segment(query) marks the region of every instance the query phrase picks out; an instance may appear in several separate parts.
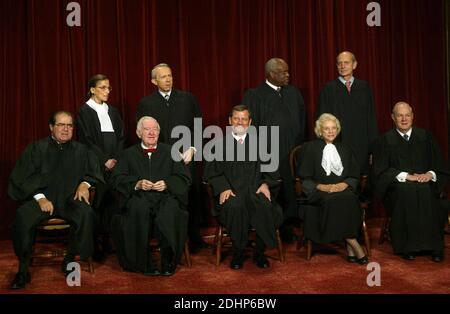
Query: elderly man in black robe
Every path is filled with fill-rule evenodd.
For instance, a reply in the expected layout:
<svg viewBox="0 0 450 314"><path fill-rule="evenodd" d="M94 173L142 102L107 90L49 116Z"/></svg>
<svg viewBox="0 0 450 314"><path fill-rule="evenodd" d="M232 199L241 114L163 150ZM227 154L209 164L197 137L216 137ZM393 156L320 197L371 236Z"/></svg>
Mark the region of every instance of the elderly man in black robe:
<svg viewBox="0 0 450 314"><path fill-rule="evenodd" d="M142 142L126 149L120 157L113 171L111 181L115 189L123 195L122 214L113 217L112 229L120 264L125 270L139 272L152 276L160 275L169 276L174 274L186 241L187 235L188 212L186 210L188 199L188 193L191 182L189 171L183 162L172 158L170 145L158 142L160 131L159 123L152 117L144 116L138 121L136 133ZM154 237L158 238L161 255L161 269L157 267L152 257L150 241Z"/></svg>
<svg viewBox="0 0 450 314"><path fill-rule="evenodd" d="M74 123L72 114L65 111L59 111L52 115L49 124L51 135L28 146L18 161L9 179L8 194L13 199L24 203L18 208L13 225L13 239L14 249L19 261L19 269L10 287L16 289L23 288L32 279L28 270L31 256L35 227L43 220L56 216L63 218L70 222L74 229L74 238L70 240L68 252L63 261L62 269L66 272L66 265L74 260L75 255L79 254L81 260L87 260L93 253L93 235L94 213L89 203L89 187L99 182L103 182L103 177L96 158L85 145L72 140Z"/></svg>
<svg viewBox="0 0 450 314"><path fill-rule="evenodd" d="M216 148L222 148L222 153L215 156L213 160L206 164L205 173L206 180L212 185L214 194L217 198L217 206L213 209L213 213L228 230L232 239L233 251L233 256L230 266L233 270L243 268L244 258L244 250L248 242L248 235L249 227L255 228L257 234L256 243L253 259L257 266L261 268L269 268L269 262L264 255L265 247L276 247L276 230L282 221L282 211L279 205L274 201L270 189L278 186L278 172L262 172L261 161L257 152L257 143L253 142L254 146L249 143L258 139L246 132L251 123L250 112L246 106L240 105L234 107L230 114L229 123L232 127L232 133L216 141Z"/></svg>
<svg viewBox="0 0 450 314"><path fill-rule="evenodd" d="M285 221L280 231L283 241L290 242L294 241L293 230L293 221L297 216L297 207L294 183L290 167L289 158L290 151L296 146L302 144L304 140L305 120L305 107L303 98L299 90L295 87L289 84L289 68L287 64L283 59L277 58L272 58L266 62L265 67L266 81L254 89L249 89L243 97L242 104L248 106L252 116L253 125L257 127L262 126L278 126L279 130L279 171L282 181L282 187L280 193L280 203L283 208L283 214ZM268 138L271 138L270 132Z"/></svg>
<svg viewBox="0 0 450 314"><path fill-rule="evenodd" d="M418 253L424 251L430 252L433 261L439 262L443 261L445 215L438 198L444 180L440 174L444 169L442 156L436 141L431 133L423 129L413 126L413 111L410 105L405 102L399 102L393 107L392 118L395 124L395 128L387 132L377 141L373 155L374 171L376 178L376 189L384 204L389 216L391 216L390 231L393 249L396 254L402 254L405 259L413 261Z"/></svg>
<svg viewBox="0 0 450 314"><path fill-rule="evenodd" d="M354 152L358 161L362 174L368 174L369 154L371 151L371 146L378 135L378 131L375 108L374 98L369 84L365 81L354 77L353 74L358 64L355 55L347 50L339 54L336 59L336 64L339 75L336 79L327 83L321 90L318 102L317 117L324 113L330 113L337 117L340 121L342 126L342 131L338 139L350 147Z"/></svg>
<svg viewBox="0 0 450 314"><path fill-rule="evenodd" d="M197 150L202 148L200 147L195 148L194 137L195 132L202 134L201 124L195 124L193 119L202 118L201 108L197 99L192 93L173 88L173 78L172 71L169 65L165 63L160 63L153 68L151 72L151 82L158 88L152 94L142 98L138 105L136 114L137 120L144 116L151 116L157 120L161 128L159 142L173 145L179 139L171 136L173 129L178 126L183 126L188 128L191 133L191 146L182 152L183 160L190 171L192 182L189 193L189 201L188 208L189 214L188 235L190 242L190 250L195 254L199 249L210 247L203 239L201 235L201 226L205 224L207 220L207 215L201 195L201 177L197 173L201 163L193 160Z"/></svg>

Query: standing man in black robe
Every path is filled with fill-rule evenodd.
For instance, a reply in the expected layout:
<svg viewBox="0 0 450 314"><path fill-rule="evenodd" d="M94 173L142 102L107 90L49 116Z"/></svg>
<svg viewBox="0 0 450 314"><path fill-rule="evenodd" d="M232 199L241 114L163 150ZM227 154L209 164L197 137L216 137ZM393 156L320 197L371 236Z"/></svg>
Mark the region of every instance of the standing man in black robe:
<svg viewBox="0 0 450 314"><path fill-rule="evenodd" d="M247 130L251 122L250 112L246 106L240 105L234 107L230 113L229 123L232 127L232 133L223 138L219 139L217 145L223 147L222 156L206 164L205 173L206 180L212 185L214 194L217 198L217 205L213 212L214 216L218 216L219 221L227 228L231 236L233 248L233 256L230 266L233 270L243 268L244 256L244 250L247 244L249 227L255 228L257 236L253 260L259 268L269 268L269 263L264 254L265 246L276 247L276 230L282 222L282 209L272 198L270 189L278 186L278 172L261 172L261 160L257 154L257 145L251 146L249 141L257 141L256 134L250 135ZM228 160L227 156L233 156L233 160ZM255 149L256 151L251 153L249 149ZM257 157L252 160L252 153ZM226 155L232 149L232 154ZM242 158L238 158L241 152Z"/></svg>
<svg viewBox="0 0 450 314"><path fill-rule="evenodd" d="M376 189L391 219L390 228L393 249L396 254L402 254L405 259L414 260L417 253L424 251L430 251L434 263L443 261L444 239L444 226L446 213L441 207L438 197L444 181L440 174L444 168L443 160L438 144L431 133L421 128L413 127L413 110L407 102L398 102L394 107L391 115L396 127L384 134L376 143L373 158L374 173L376 177Z"/></svg>
<svg viewBox="0 0 450 314"><path fill-rule="evenodd" d="M19 260L19 269L11 285L12 290L23 288L32 279L28 270L32 251L33 241L36 225L43 220L56 216L63 218L70 222L74 229L74 236L69 246L69 250L63 261L62 270L66 271L66 265L74 260L75 254L80 254L80 260L87 260L93 253L93 236L94 214L89 202L89 187L99 182L103 182L102 175L95 156L88 149L85 145L72 140L73 132L73 117L71 113L64 111L57 111L50 119L49 124L51 135L28 146L18 161L9 179L8 193L12 199L23 202L17 211L13 226L13 242L15 253Z"/></svg>
<svg viewBox="0 0 450 314"><path fill-rule="evenodd" d="M296 146L304 142L305 116L305 107L303 98L299 90L295 87L289 84L289 69L287 64L283 59L277 58L271 58L265 65L265 69L266 81L256 88L248 90L245 94L241 104L248 106L252 116L253 125L257 127L262 126L279 126L279 171L282 181L282 187L280 195L280 201L283 208L284 223L281 229L281 236L284 242L290 242L294 241L292 220L298 216L294 182L291 172L289 160L290 151ZM272 138L269 131L268 139Z"/></svg>
<svg viewBox="0 0 450 314"><path fill-rule="evenodd" d="M111 181L115 189L124 196L121 206L124 210L122 214L114 216L112 224L112 232L116 245L119 262L125 270L139 272L152 276L160 275L169 276L174 273L184 247L187 236L188 213L185 209L187 204L189 187L191 182L189 171L182 161L175 162L171 155L171 146L163 143L158 143L160 128L158 122L151 117L144 116L138 121L136 133L142 142L126 149L119 158L112 175ZM154 237L158 238L161 255L161 271L154 263L150 246L150 239Z"/></svg>
<svg viewBox="0 0 450 314"><path fill-rule="evenodd" d="M156 119L161 127L159 142L172 145L179 139L171 137L172 129L177 126L186 126L191 131L191 147L183 152L183 160L190 170L192 179L192 184L189 193L189 221L188 234L190 241L190 248L194 254L198 249L208 247L202 238L200 227L207 219L201 195L201 182L197 172L197 163L192 160L197 150L194 146L194 132L198 132L202 133L201 125L194 125L194 118L202 118L201 108L195 96L191 93L179 90L173 88L173 78L171 70L168 64L162 63L155 66L151 72L151 82L157 87L157 91L143 98L138 105L137 112L137 121L144 116L150 116Z"/></svg>
<svg viewBox="0 0 450 314"><path fill-rule="evenodd" d="M340 135L340 140L351 148L355 154L361 169L361 174L368 174L369 154L371 151L371 145L378 135L378 131L374 100L371 89L367 82L354 77L353 73L357 66L357 61L354 54L345 50L337 56L336 64L339 75L337 79L329 82L322 88L319 98L317 112L317 117L324 113L331 113L341 121L342 131Z"/></svg>

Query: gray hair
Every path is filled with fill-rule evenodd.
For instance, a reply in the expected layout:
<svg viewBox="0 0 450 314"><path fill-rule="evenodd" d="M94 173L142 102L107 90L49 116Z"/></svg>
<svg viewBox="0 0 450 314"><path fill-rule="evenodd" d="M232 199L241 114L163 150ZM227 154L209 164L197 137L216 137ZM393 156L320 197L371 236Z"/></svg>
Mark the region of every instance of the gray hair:
<svg viewBox="0 0 450 314"><path fill-rule="evenodd" d="M152 120L156 122L158 131L160 131L160 126L157 120L152 117L148 116L142 116L137 123L137 131L141 132L142 130L143 124L145 120Z"/></svg>
<svg viewBox="0 0 450 314"><path fill-rule="evenodd" d="M337 134L335 135L339 135L341 128L340 121L333 115L329 113L324 113L316 120L315 125L314 131L317 137L320 138L322 137L321 129L324 123L324 122L329 121L335 122L337 129Z"/></svg>
<svg viewBox="0 0 450 314"><path fill-rule="evenodd" d="M158 68L166 67L170 69L170 66L168 64L164 63L160 63L153 67L153 69L151 71L151 77L152 79L156 79L156 73Z"/></svg>
<svg viewBox="0 0 450 314"><path fill-rule="evenodd" d="M408 107L411 111L412 113L413 111L412 107L406 102L404 101L400 101L398 102L393 106L392 110L392 114L396 115L396 111L399 106L404 106Z"/></svg>

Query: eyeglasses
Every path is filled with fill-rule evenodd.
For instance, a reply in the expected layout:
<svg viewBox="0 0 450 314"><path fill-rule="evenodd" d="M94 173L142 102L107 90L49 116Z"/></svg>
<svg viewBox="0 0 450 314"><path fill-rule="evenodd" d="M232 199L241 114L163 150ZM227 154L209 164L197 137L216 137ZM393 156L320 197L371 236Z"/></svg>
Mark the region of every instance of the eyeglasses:
<svg viewBox="0 0 450 314"><path fill-rule="evenodd" d="M71 129L75 126L72 124L56 123L55 126L62 128L68 127L66 128Z"/></svg>
<svg viewBox="0 0 450 314"><path fill-rule="evenodd" d="M111 92L112 91L112 87L108 86L97 86L99 87L95 87L97 88L103 91L109 90L107 91Z"/></svg>

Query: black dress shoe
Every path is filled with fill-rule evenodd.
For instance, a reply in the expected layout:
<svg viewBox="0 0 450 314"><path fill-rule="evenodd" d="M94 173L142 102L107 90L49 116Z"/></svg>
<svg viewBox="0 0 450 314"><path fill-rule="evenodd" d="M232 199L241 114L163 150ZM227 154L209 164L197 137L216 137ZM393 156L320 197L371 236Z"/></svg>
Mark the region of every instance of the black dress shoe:
<svg viewBox="0 0 450 314"><path fill-rule="evenodd" d="M158 268L154 267L152 267L148 269L144 272L144 275L149 276L157 276L161 275L161 273Z"/></svg>
<svg viewBox="0 0 450 314"><path fill-rule="evenodd" d="M20 289L25 288L25 285L31 281L31 276L29 272L23 273L22 272L18 272L15 276L15 277L11 284L11 289Z"/></svg>
<svg viewBox="0 0 450 314"><path fill-rule="evenodd" d="M361 264L359 265L363 265L368 264L369 260L367 256L364 256L360 258L356 258L356 263Z"/></svg>
<svg viewBox="0 0 450 314"><path fill-rule="evenodd" d="M356 263L358 259L357 258L356 256L352 256L348 255L347 257L347 261L351 263Z"/></svg>
<svg viewBox="0 0 450 314"><path fill-rule="evenodd" d="M243 254L234 254L232 260L230 264L230 268L234 270L235 270L243 268L244 258Z"/></svg>
<svg viewBox="0 0 450 314"><path fill-rule="evenodd" d="M442 262L444 258L443 253L433 253L431 256L432 261L435 262Z"/></svg>
<svg viewBox="0 0 450 314"><path fill-rule="evenodd" d="M402 256L403 259L408 260L415 260L416 258L415 254L411 253L404 253Z"/></svg>
<svg viewBox="0 0 450 314"><path fill-rule="evenodd" d="M253 260L257 266L257 267L262 268L269 268L270 266L269 262L265 256L263 255L255 255L253 259Z"/></svg>
<svg viewBox="0 0 450 314"><path fill-rule="evenodd" d="M171 276L175 273L176 269L176 267L175 263L163 263L161 267L161 275L164 276Z"/></svg>

